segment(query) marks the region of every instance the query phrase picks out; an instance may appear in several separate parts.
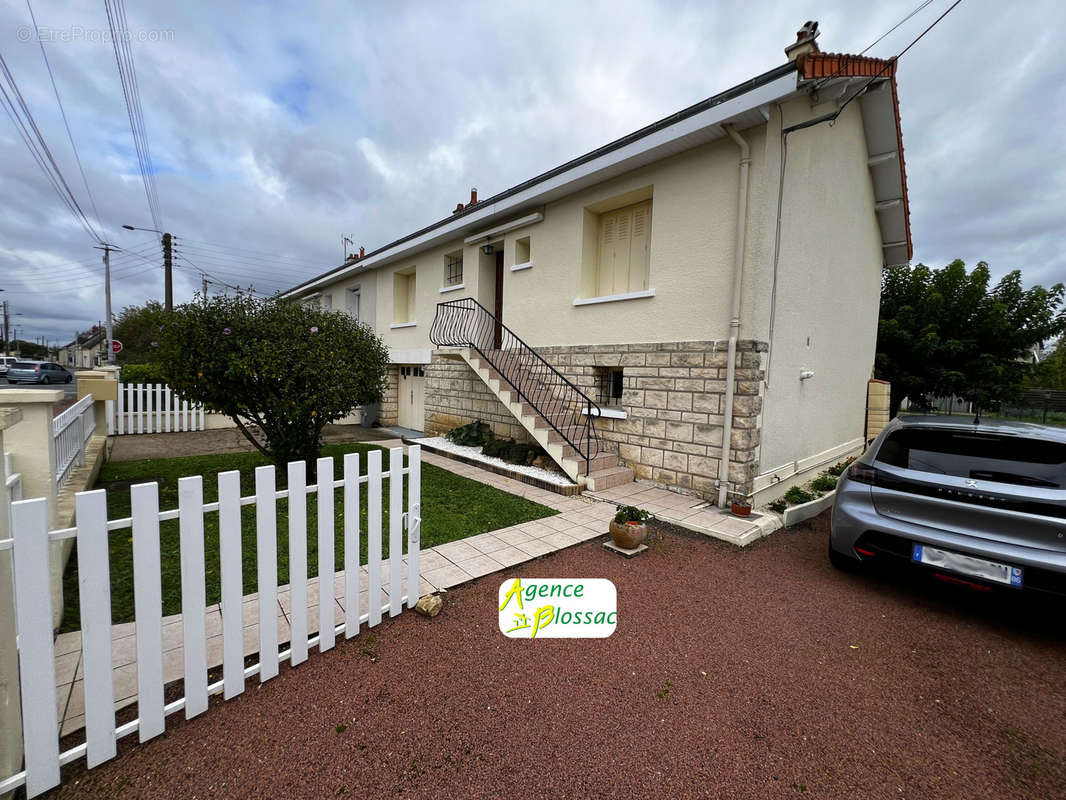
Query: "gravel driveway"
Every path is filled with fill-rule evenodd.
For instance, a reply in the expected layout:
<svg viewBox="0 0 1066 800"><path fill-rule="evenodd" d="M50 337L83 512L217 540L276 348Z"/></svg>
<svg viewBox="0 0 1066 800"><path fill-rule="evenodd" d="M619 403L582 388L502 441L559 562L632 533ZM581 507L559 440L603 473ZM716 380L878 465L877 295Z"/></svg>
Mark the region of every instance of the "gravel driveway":
<svg viewBox="0 0 1066 800"><path fill-rule="evenodd" d="M619 628L609 640L511 640L498 633L496 618L497 574L449 593L443 614L432 621L408 613L297 668L231 702L214 699L208 713L190 722L174 720L167 734L143 746L125 740L120 758L86 773L82 765L65 769L62 797L571 797L1049 798L1066 796L1066 639L1062 603L966 590L930 582L845 575L826 563L826 517L803 527L782 531L741 551L716 542L668 533L641 557L624 561L591 541L506 574L536 577L608 577L619 589Z"/></svg>

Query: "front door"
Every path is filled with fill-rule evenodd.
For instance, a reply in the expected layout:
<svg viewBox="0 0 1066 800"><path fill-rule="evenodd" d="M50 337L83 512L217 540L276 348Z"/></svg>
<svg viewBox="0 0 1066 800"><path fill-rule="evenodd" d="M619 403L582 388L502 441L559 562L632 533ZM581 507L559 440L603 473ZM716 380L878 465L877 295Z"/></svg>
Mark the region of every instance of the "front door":
<svg viewBox="0 0 1066 800"><path fill-rule="evenodd" d="M495 328L494 339L494 349L500 349L502 342L503 289L504 271L504 254L502 248L496 250L495 273L495 288L494 315L497 321Z"/></svg>
<svg viewBox="0 0 1066 800"><path fill-rule="evenodd" d="M398 422L399 426L413 430L420 431L424 430L424 390L425 386L424 367L417 365L401 365L399 369L398 404Z"/></svg>

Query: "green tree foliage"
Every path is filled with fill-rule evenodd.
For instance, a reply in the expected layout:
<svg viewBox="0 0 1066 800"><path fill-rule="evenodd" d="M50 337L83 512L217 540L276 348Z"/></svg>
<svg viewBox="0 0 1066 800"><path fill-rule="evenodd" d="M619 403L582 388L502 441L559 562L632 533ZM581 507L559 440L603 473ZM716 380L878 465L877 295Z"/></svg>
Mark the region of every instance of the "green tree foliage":
<svg viewBox="0 0 1066 800"><path fill-rule="evenodd" d="M168 383L180 394L229 416L251 443L278 464L305 459L311 469L321 447L321 434L325 425L349 414L355 407L380 400L388 363L388 350L373 331L346 314L281 300L260 300L240 294L235 296L217 296L205 302L181 306L159 331L157 354Z"/></svg>
<svg viewBox="0 0 1066 800"><path fill-rule="evenodd" d="M1044 388L1058 390L1066 390L1066 337L1059 340L1055 348L1046 359L1035 366L1032 376L1026 382L1026 386L1036 388Z"/></svg>
<svg viewBox="0 0 1066 800"><path fill-rule="evenodd" d="M141 306L126 306L115 318L113 326L113 338L123 343L123 350L116 356L118 363L147 363L157 359L159 352L151 343L158 340L160 330L167 320L168 316L162 303L155 301L150 301Z"/></svg>
<svg viewBox="0 0 1066 800"><path fill-rule="evenodd" d="M1022 288L1020 271L1012 271L990 288L989 266L981 261L969 274L960 259L941 269L932 269L924 265L895 267L884 271L876 359L876 376L891 383L891 415L897 414L903 397L920 406L937 396L958 396L984 409L995 408L1000 402L1016 396L1031 368L1029 350L1035 344L1053 339L1066 329L1066 311L1062 307L1064 286Z"/></svg>

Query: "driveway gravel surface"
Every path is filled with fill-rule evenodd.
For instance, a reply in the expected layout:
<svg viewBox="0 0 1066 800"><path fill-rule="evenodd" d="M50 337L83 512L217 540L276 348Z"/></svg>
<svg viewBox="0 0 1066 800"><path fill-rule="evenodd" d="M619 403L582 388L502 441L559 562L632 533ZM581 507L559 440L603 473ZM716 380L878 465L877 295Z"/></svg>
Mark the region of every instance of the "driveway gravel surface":
<svg viewBox="0 0 1066 800"><path fill-rule="evenodd" d="M825 514L803 526L783 531L743 549L667 531L640 557L628 561L590 542L449 592L441 615L431 620L408 613L310 660L228 703L214 697L209 712L189 722L170 717L168 733L144 745L123 739L118 759L87 772L82 762L66 768L59 797L157 798L376 797L461 798L501 797L936 798L1050 798L1066 796L1066 637L1062 602L1001 592L982 593L917 577L845 574L832 569L826 561L827 519ZM607 577L618 586L618 628L609 639L508 640L497 630L497 592L501 579L515 577Z"/></svg>

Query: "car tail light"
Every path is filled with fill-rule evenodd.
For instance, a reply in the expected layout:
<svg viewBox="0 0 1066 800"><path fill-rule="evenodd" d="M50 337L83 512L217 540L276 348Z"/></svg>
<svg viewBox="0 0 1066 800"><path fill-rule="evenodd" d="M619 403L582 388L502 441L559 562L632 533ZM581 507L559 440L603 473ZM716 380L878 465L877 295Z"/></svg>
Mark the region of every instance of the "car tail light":
<svg viewBox="0 0 1066 800"><path fill-rule="evenodd" d="M877 469L868 465L858 462L854 462L848 469L846 474L849 479L857 482L871 485L875 485L878 477Z"/></svg>

